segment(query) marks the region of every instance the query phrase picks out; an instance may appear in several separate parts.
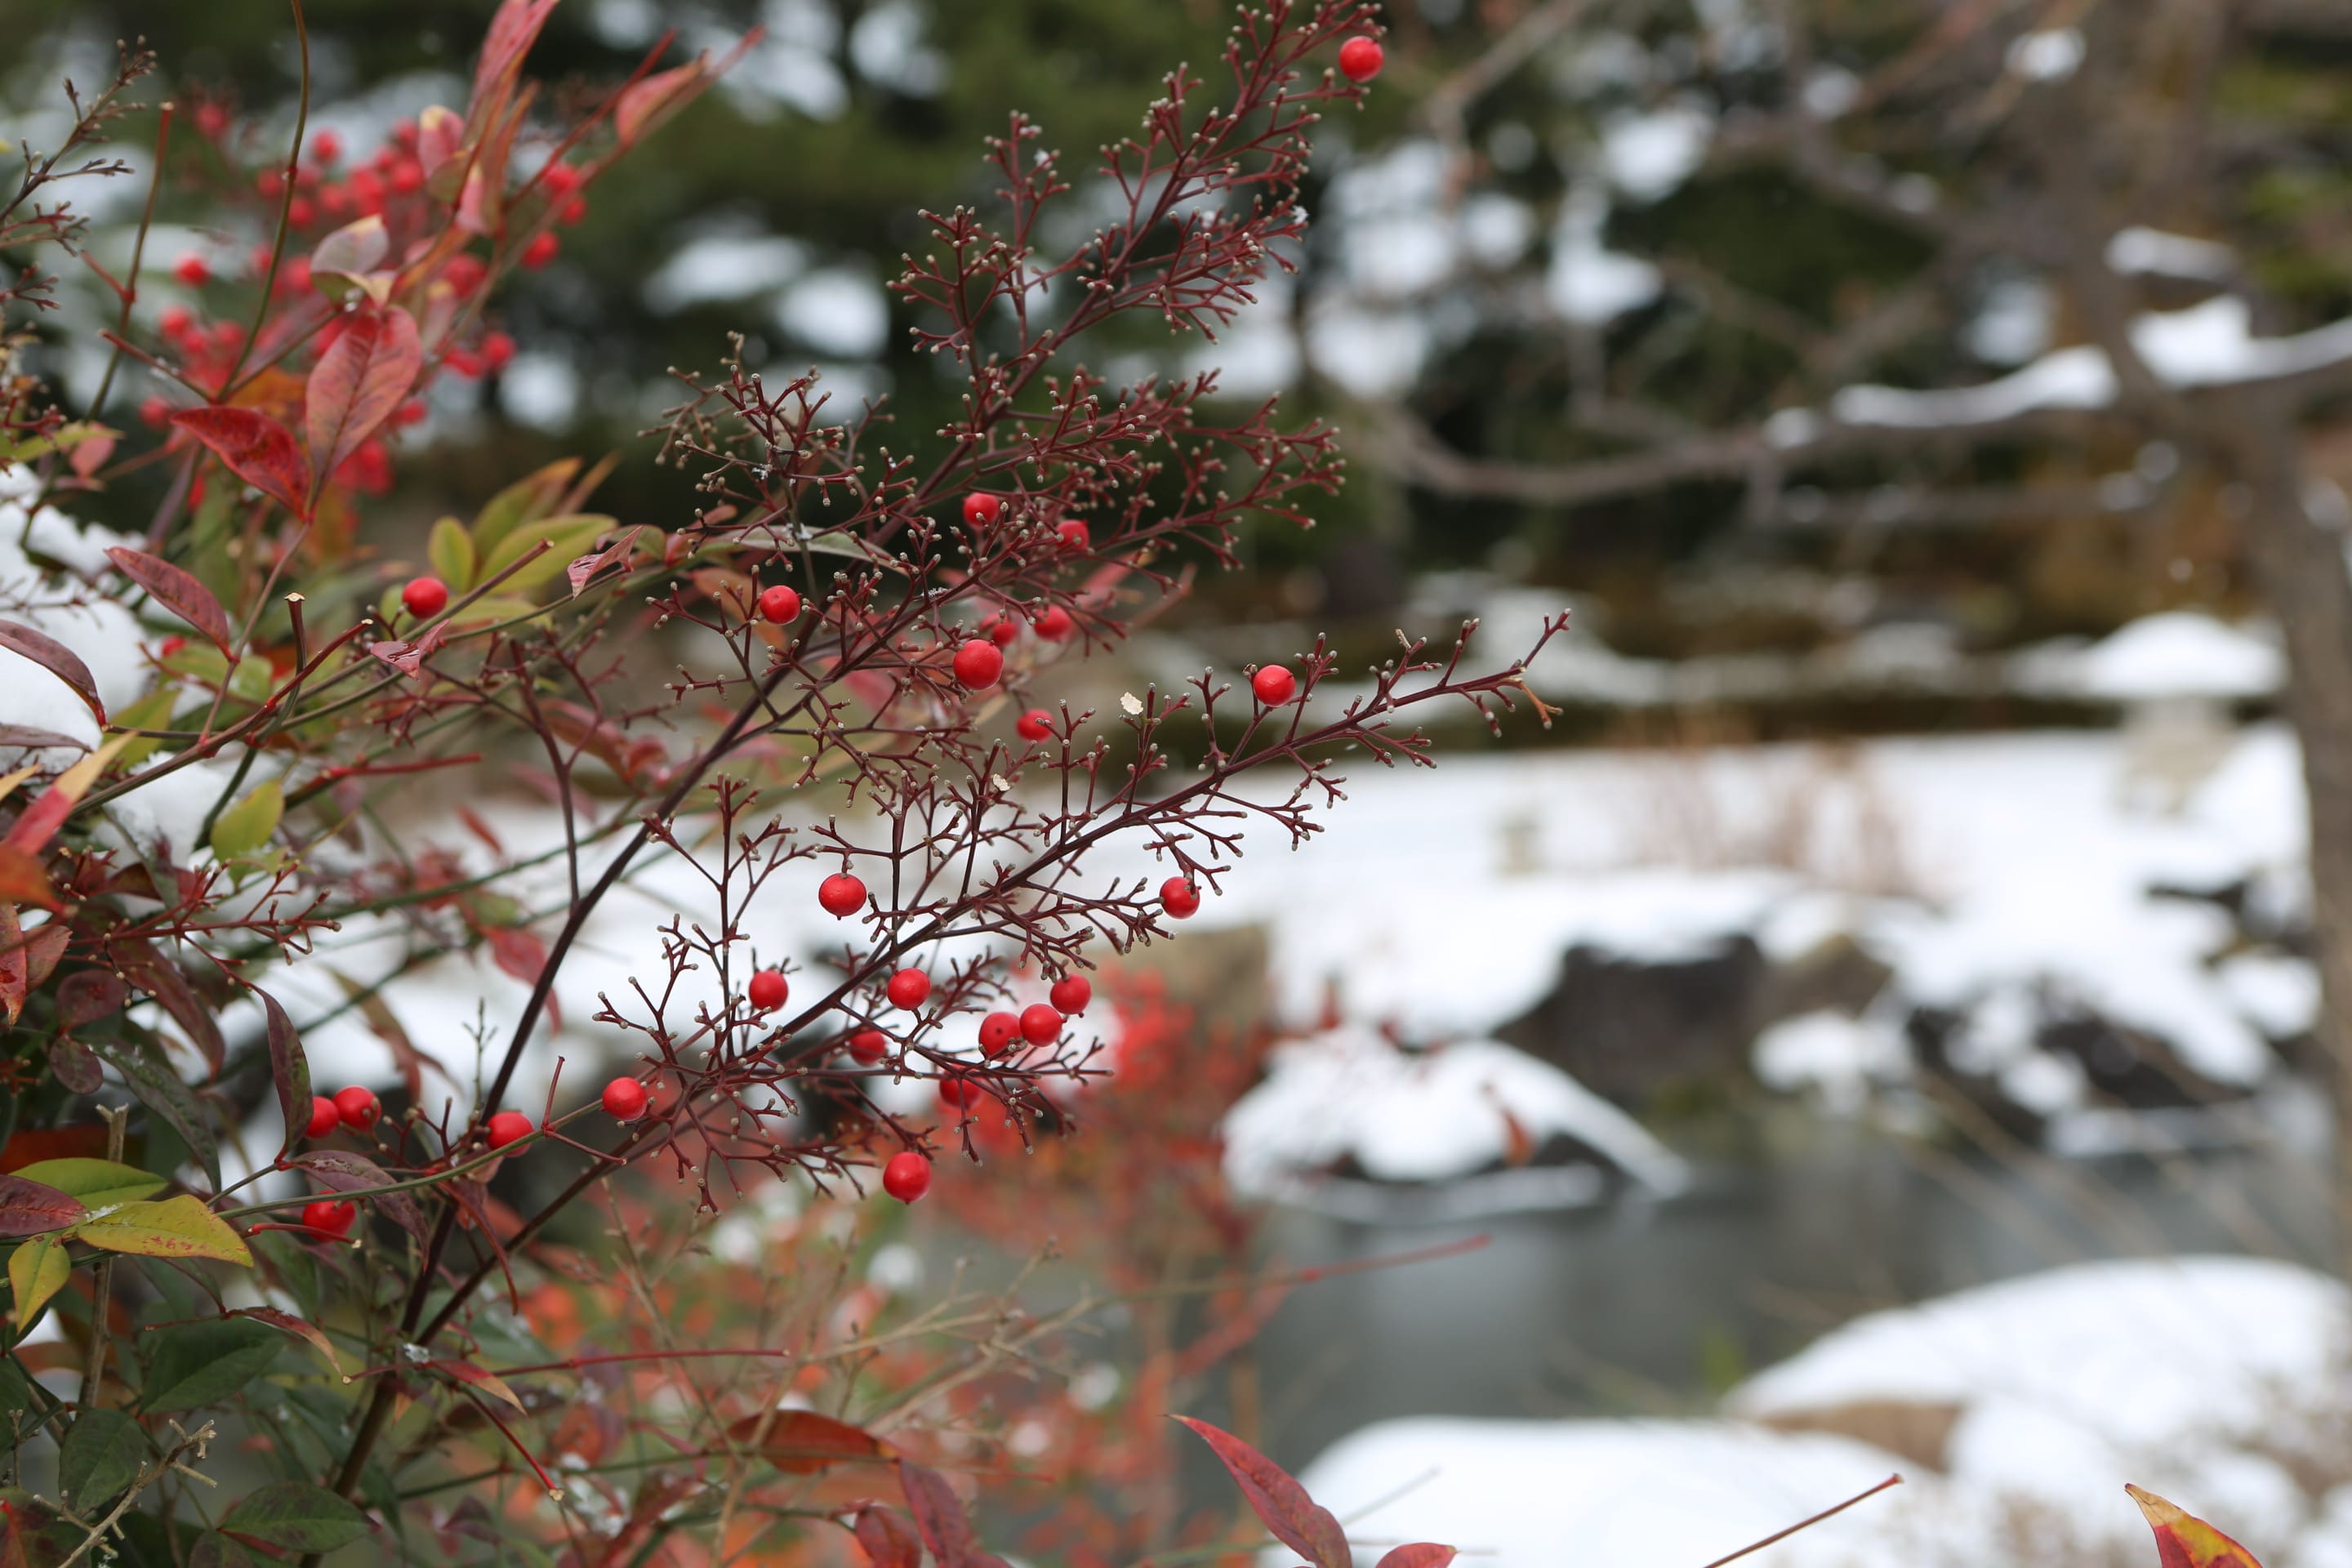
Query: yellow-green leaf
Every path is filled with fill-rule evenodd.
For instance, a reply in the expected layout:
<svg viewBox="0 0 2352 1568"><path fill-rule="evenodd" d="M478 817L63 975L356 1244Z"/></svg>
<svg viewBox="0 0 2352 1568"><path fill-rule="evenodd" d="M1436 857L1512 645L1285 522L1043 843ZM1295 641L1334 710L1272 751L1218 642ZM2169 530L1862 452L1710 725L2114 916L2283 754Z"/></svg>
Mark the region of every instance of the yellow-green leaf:
<svg viewBox="0 0 2352 1568"><path fill-rule="evenodd" d="M501 594L520 595L561 575L572 560L588 552L599 538L618 526L614 518L595 514L578 514L551 518L517 527L482 562L480 574L486 582L529 554L545 540L551 546L499 584Z"/></svg>
<svg viewBox="0 0 2352 1568"><path fill-rule="evenodd" d="M436 573L453 593L461 593L470 586L476 563L475 544L465 528L456 518L446 516L436 521L430 533L427 548L428 558Z"/></svg>
<svg viewBox="0 0 2352 1568"><path fill-rule="evenodd" d="M49 1300L65 1285L70 1274L70 1262L63 1240L56 1236L35 1237L19 1245L9 1260L9 1273L17 1333L21 1336Z"/></svg>
<svg viewBox="0 0 2352 1568"><path fill-rule="evenodd" d="M133 1166L92 1157L68 1157L37 1162L18 1170L16 1173L77 1197L91 1209L148 1198L168 1184L166 1179Z"/></svg>
<svg viewBox="0 0 2352 1568"><path fill-rule="evenodd" d="M83 1222L68 1234L89 1245L107 1250L149 1257L208 1258L250 1267L253 1259L242 1237L194 1195L184 1194L163 1201L128 1203Z"/></svg>
<svg viewBox="0 0 2352 1568"><path fill-rule="evenodd" d="M264 781L234 805L223 811L215 820L211 837L213 851L225 861L251 854L267 843L278 825L284 807L282 790L277 779Z"/></svg>
<svg viewBox="0 0 2352 1568"><path fill-rule="evenodd" d="M451 616L450 624L454 630L506 624L546 614L547 608L530 600L508 595L493 595L478 600Z"/></svg>
<svg viewBox="0 0 2352 1568"><path fill-rule="evenodd" d="M268 700L277 683L276 673L268 659L259 655L248 654L240 658L229 677L226 689L230 696L258 705Z"/></svg>
<svg viewBox="0 0 2352 1568"><path fill-rule="evenodd" d="M180 693L167 688L152 693L112 713L112 728L120 731L168 728ZM121 766L132 766L155 752L163 743L159 738L132 735L118 756Z"/></svg>
<svg viewBox="0 0 2352 1568"><path fill-rule="evenodd" d="M495 551L514 529L549 515L582 467L579 458L568 458L556 460L501 490L482 508L472 527L471 535L478 560Z"/></svg>

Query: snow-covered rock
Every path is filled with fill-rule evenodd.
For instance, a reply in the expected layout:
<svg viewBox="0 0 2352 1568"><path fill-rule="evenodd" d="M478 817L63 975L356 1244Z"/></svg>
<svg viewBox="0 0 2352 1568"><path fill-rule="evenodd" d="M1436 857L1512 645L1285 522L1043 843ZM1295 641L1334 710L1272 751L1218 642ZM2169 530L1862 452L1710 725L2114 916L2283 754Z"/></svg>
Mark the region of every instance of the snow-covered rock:
<svg viewBox="0 0 2352 1568"><path fill-rule="evenodd" d="M2084 695L2118 701L2136 702L2182 697L2238 700L2269 697L2279 691L2285 675L2284 657L2274 637L2231 626L2213 617L2192 612L2168 612L2135 620L2093 647L2079 661L2078 688Z"/></svg>

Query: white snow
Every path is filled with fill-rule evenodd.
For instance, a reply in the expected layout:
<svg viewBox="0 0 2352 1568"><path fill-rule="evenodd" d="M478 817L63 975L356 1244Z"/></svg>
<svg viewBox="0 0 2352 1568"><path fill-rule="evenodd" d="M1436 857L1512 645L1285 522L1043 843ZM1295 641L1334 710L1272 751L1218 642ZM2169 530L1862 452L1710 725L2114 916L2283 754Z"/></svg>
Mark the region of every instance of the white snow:
<svg viewBox="0 0 2352 1568"><path fill-rule="evenodd" d="M889 332L889 302L873 276L861 267L843 265L812 271L786 289L775 310L776 322L800 342L823 353L851 359L869 358L882 351Z"/></svg>
<svg viewBox="0 0 2352 1568"><path fill-rule="evenodd" d="M1687 1180L1682 1163L1632 1120L1559 1069L1507 1046L1486 1040L1459 1041L1423 1052L1407 1052L1368 1028L1345 1027L1282 1046L1275 1055L1266 1079L1233 1106L1223 1125L1225 1172L1239 1191L1270 1195L1351 1157L1369 1177L1386 1182L1423 1183L1466 1175L1509 1161L1513 1121L1533 1148L1556 1132L1573 1136L1599 1150L1643 1186L1661 1196L1680 1190Z"/></svg>
<svg viewBox="0 0 2352 1568"><path fill-rule="evenodd" d="M2268 1038L2285 1041L2308 1033L2317 1026L2321 1005L2320 984L2315 966L2307 959L2276 953L2250 952L2233 955L2215 966L2218 978L2238 1010Z"/></svg>
<svg viewBox="0 0 2352 1568"><path fill-rule="evenodd" d="M2105 253L2106 265L2117 273L2215 281L2227 280L2236 269L2237 258L2231 247L2218 242L2169 233L2150 227L2135 226L2119 230L2110 238Z"/></svg>
<svg viewBox="0 0 2352 1568"><path fill-rule="evenodd" d="M808 248L799 241L778 236L720 234L691 240L670 256L647 279L643 289L648 307L660 314L671 314L698 303L743 300L774 291L804 271L809 262Z"/></svg>
<svg viewBox="0 0 2352 1568"><path fill-rule="evenodd" d="M2273 632L2243 629L2196 612L2169 612L2134 620L2095 646L2081 660L2078 670L2079 688L2086 695L2121 701L2143 701L2179 697L2237 700L2273 696L2284 682L2284 659Z"/></svg>
<svg viewBox="0 0 2352 1568"><path fill-rule="evenodd" d="M2024 79L2038 81L2060 80L2072 76L2078 68L2086 49L2083 34L2072 27L2039 30L2023 35L2011 47L2007 57L2010 68Z"/></svg>
<svg viewBox="0 0 2352 1568"><path fill-rule="evenodd" d="M1654 202L1676 190L1704 161L1714 130L1714 116L1695 103L1678 103L1642 112L1613 117L1601 129L1601 163L1613 185L1638 202Z"/></svg>
<svg viewBox="0 0 2352 1568"><path fill-rule="evenodd" d="M1551 264L1547 275L1546 293L1553 307L1569 321L1599 324L1650 303L1661 290L1661 275L1654 265L1637 258L1607 250L1601 237L1609 208L1604 192L1590 184L1577 184L1568 193L1553 237Z"/></svg>
<svg viewBox="0 0 2352 1568"><path fill-rule="evenodd" d="M1832 1111L1851 1114L1863 1108L1874 1084L1899 1081L1908 1077L1910 1050L1898 1031L1884 1022L1819 1010L1785 1020L1761 1032L1751 1050L1756 1077L1768 1087L1785 1092L1812 1090Z"/></svg>

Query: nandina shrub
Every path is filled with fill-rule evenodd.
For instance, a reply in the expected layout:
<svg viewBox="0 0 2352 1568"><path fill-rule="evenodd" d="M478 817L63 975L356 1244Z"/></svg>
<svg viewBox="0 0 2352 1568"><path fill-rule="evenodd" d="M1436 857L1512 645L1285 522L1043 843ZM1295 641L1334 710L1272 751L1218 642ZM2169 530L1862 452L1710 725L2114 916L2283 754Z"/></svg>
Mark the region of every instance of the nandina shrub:
<svg viewBox="0 0 2352 1568"><path fill-rule="evenodd" d="M173 114L154 115L158 205L247 247L169 259L205 308L147 309L145 226L126 269L100 266L59 191L129 111L137 56L0 209L0 247L51 242L84 260L114 308L103 383L70 411L33 378L49 279L18 277L1 395L1 645L24 702L0 719L0 979L13 1333L0 1384L20 1469L0 1531L35 1564L120 1549L160 1564L325 1552L367 1539L430 1560L509 1551L614 1563L731 1560L846 1531L880 1564L988 1563L932 1457L955 1458L953 1383L883 1352L972 1327L936 1316L867 1343L876 1289L810 1230L750 1316L677 1289L680 1227L625 1182L666 1180L699 1214L988 1182L992 1151L1086 1136L1088 1015L1042 997L1209 904L1237 868L1245 826L1295 845L1341 795L1338 756L1427 764L1412 709L1466 702L1492 722L1533 701L1517 664L1476 674L1466 628L1341 687L1321 645L1094 712L1025 701L1047 667L1107 652L1249 525L1304 525L1341 469L1331 430L1215 410L1213 375L1109 385L1075 356L1087 333L1129 316L1213 334L1304 234L1296 195L1316 115L1364 91L1374 10L1361 0L1272 1L1243 13L1212 89L1180 70L1079 198L1026 117L992 145L996 203L926 216L929 242L894 285L920 340L967 388L961 418L938 432L892 430L886 409L837 410L813 376L772 382L736 360L685 384L660 454L698 472L706 502L690 517L625 523L588 510L601 471L557 462L431 530L424 568L392 567L369 520L433 382L477 374L514 353L488 313L506 272L548 262L566 216L726 64L647 65L576 121L546 118L522 68L552 0L505 0L492 21L465 110L433 109L377 151L302 142L269 156L215 103L188 113L202 156L175 163ZM520 982L516 1006L481 1003L470 1048L404 1030L398 982L474 957ZM540 1068L561 975L594 968L594 1015L572 1025L628 1062L608 1084ZM362 1016L394 1051L399 1085L313 1083L303 1037L341 1013ZM1271 1529L1327 1568L1345 1556L1330 1518L1218 1433ZM607 973L595 937L623 889L670 900L647 964ZM541 792L552 842L509 845L486 803L509 776ZM127 492L154 498L144 534L108 536L71 514ZM1047 214L1083 199L1116 215L1066 253L1046 252ZM330 966L361 934L395 957L362 980ZM194 210L163 171L229 172ZM786 907L825 937L778 942Z"/></svg>

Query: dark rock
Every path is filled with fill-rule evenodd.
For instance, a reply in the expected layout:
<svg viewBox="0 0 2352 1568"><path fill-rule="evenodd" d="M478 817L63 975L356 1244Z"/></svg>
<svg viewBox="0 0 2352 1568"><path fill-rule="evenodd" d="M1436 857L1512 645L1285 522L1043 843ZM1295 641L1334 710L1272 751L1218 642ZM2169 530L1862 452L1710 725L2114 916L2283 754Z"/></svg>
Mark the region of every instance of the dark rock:
<svg viewBox="0 0 2352 1568"><path fill-rule="evenodd" d="M1526 1015L1496 1031L1497 1037L1563 1069L1598 1095L1639 1111L1673 1094L1744 1081L1768 965L1754 940L1741 934L1723 940L1704 954L1659 962L1580 945L1564 955L1554 990Z"/></svg>

